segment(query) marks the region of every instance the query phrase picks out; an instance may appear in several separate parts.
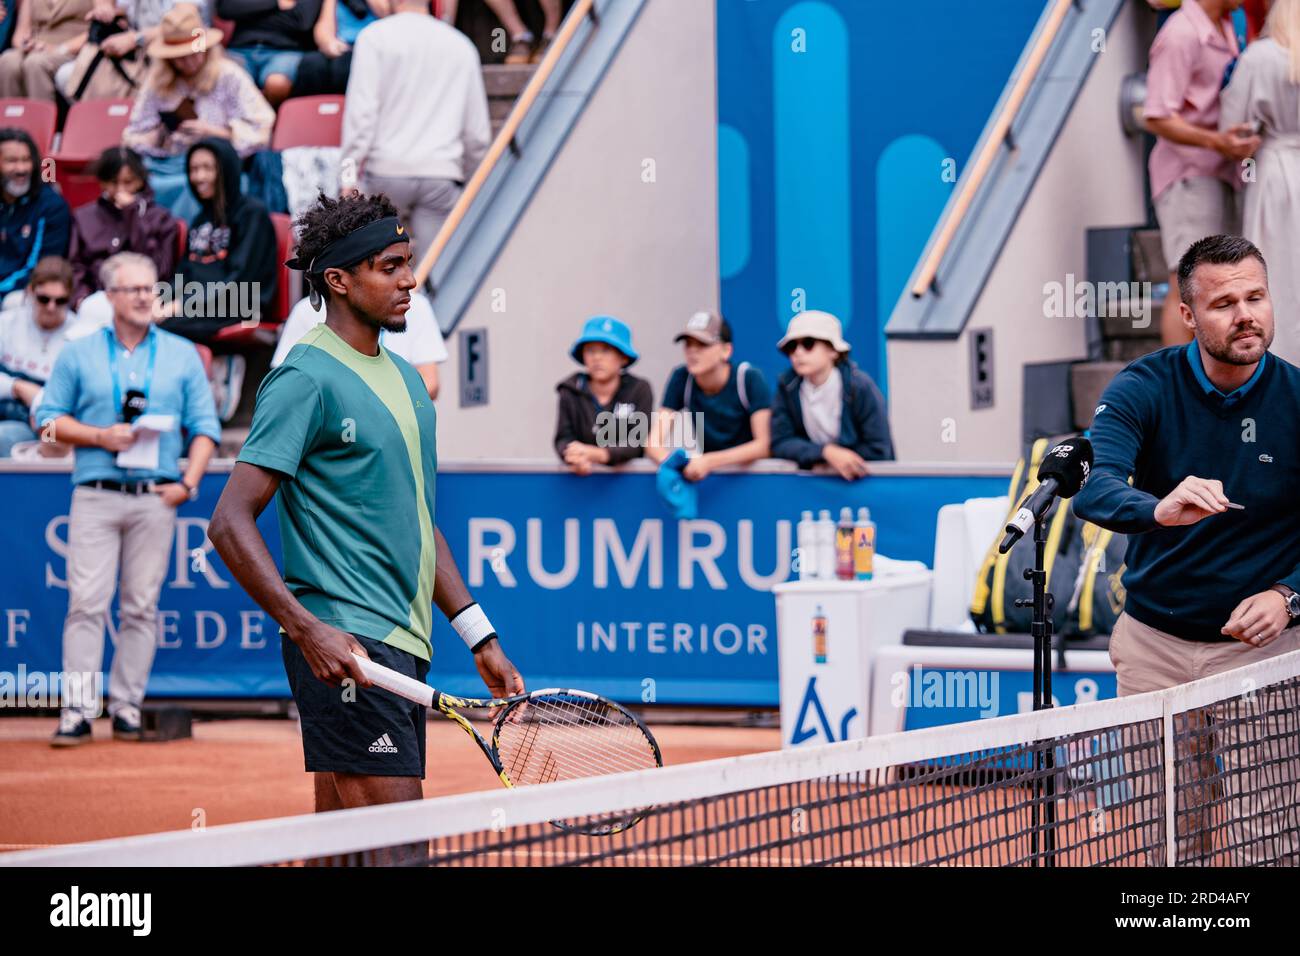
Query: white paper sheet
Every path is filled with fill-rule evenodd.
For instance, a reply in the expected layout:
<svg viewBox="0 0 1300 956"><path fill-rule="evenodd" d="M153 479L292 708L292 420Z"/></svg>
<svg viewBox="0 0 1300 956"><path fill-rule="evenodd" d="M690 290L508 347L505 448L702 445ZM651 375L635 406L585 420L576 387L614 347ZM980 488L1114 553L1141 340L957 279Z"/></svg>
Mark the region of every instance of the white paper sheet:
<svg viewBox="0 0 1300 956"><path fill-rule="evenodd" d="M175 426L175 415L147 414L141 416L132 424L132 428L137 437L134 443L128 448L118 453L116 459L118 467L129 469L157 470L159 464L160 442L161 435L172 431Z"/></svg>

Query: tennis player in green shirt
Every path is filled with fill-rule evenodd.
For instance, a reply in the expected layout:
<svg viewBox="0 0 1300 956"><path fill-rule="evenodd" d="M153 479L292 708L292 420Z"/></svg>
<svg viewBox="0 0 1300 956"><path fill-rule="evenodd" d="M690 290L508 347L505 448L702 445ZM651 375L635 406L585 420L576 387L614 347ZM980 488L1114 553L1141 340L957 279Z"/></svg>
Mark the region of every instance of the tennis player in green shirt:
<svg viewBox="0 0 1300 956"><path fill-rule="evenodd" d="M312 297L325 299L326 316L264 380L258 392L252 428L209 525L209 536L232 574L260 606L280 624L283 661L301 722L306 770L314 773L317 811L420 799L425 766L425 709L370 684L351 656L354 651L423 682L429 667L434 604L472 650L479 673L494 697L524 692L524 681L502 651L495 630L469 593L442 534L433 523L436 470L436 414L418 371L379 345L380 329L402 332L414 287L409 237L387 197L354 195L334 200L324 197L299 218L296 258L287 265L303 271ZM272 497L276 497L284 560L283 581L255 521Z"/></svg>

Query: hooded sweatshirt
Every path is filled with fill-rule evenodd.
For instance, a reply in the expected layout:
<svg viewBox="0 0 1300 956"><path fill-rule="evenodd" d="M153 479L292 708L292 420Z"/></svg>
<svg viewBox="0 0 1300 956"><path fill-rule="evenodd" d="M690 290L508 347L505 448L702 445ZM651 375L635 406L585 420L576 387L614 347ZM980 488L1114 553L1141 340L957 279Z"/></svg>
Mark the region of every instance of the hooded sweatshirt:
<svg viewBox="0 0 1300 956"><path fill-rule="evenodd" d="M74 271L74 306L78 306L87 296L101 288L98 272L105 259L117 253L127 251L143 254L156 264L160 281L170 283L177 256L177 222L168 210L155 202L151 191L146 187L131 204L121 209L104 195L74 211L69 257Z"/></svg>
<svg viewBox="0 0 1300 956"><path fill-rule="evenodd" d="M176 268L184 283L184 312L164 322L162 327L197 342L207 343L220 329L252 317L241 309L260 309L262 321L272 321L278 271L277 242L268 211L260 201L241 192L241 162L233 147L225 140L210 137L191 146L186 156L186 169L195 150L208 149L215 155L225 197L224 216L219 215L212 202L199 199L201 210L189 223L185 252ZM204 297L197 309L191 303L190 283L201 283Z"/></svg>
<svg viewBox="0 0 1300 956"><path fill-rule="evenodd" d="M606 445L610 455L610 465L617 465L642 456L648 439L654 400L650 383L623 371L616 393L608 406L600 406L590 389L587 372L577 372L557 385L559 397L554 445L562 460L564 449L572 440L597 446L599 433L607 432L613 444ZM643 439L632 447L618 443L624 438L636 437L632 434L633 421L627 417L634 412L641 415Z"/></svg>

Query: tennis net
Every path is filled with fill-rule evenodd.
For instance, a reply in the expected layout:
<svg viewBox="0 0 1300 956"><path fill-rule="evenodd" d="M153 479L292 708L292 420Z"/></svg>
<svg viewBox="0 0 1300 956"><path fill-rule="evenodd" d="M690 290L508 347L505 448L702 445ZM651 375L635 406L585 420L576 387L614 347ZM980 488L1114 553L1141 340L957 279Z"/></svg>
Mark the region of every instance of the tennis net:
<svg viewBox="0 0 1300 956"><path fill-rule="evenodd" d="M1223 865L1300 863L1300 651L1166 690L1124 698L833 744L510 790L482 792L422 801L0 855L0 865L598 865L625 866L734 865ZM637 824L610 836L591 837L557 828L552 821L583 825L640 814Z"/></svg>

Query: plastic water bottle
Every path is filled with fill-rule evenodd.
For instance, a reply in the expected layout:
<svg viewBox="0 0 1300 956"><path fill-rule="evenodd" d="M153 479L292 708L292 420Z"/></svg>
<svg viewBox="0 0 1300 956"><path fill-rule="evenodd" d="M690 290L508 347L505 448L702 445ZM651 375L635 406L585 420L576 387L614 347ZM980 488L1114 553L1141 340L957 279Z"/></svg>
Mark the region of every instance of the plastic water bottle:
<svg viewBox="0 0 1300 956"><path fill-rule="evenodd" d="M816 536L817 530L811 510L804 510L797 525L797 545L799 556L799 568L798 572L800 580L811 580L817 578L817 547Z"/></svg>
<svg viewBox="0 0 1300 956"><path fill-rule="evenodd" d="M872 579L876 536L876 525L870 518L869 508L859 507L857 520L854 526L854 545L853 550L855 575L858 580L868 580Z"/></svg>
<svg viewBox="0 0 1300 956"><path fill-rule="evenodd" d="M855 568L855 528L850 507L845 506L841 510L839 522L836 527L835 538L836 563L835 568L835 577L840 580L853 580Z"/></svg>
<svg viewBox="0 0 1300 956"><path fill-rule="evenodd" d="M827 661L827 638L828 622L822 605L817 604L812 624L814 663L824 665Z"/></svg>
<svg viewBox="0 0 1300 956"><path fill-rule="evenodd" d="M820 509L817 524L816 545L817 555L816 566L818 580L829 580L834 578L836 557L835 552L835 525L832 519L829 509Z"/></svg>

